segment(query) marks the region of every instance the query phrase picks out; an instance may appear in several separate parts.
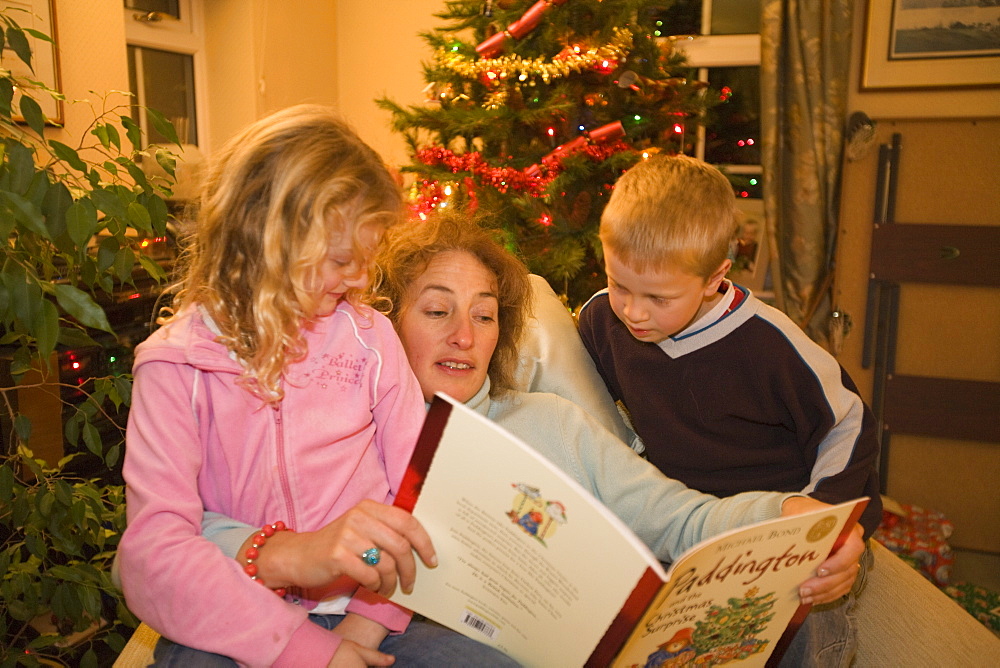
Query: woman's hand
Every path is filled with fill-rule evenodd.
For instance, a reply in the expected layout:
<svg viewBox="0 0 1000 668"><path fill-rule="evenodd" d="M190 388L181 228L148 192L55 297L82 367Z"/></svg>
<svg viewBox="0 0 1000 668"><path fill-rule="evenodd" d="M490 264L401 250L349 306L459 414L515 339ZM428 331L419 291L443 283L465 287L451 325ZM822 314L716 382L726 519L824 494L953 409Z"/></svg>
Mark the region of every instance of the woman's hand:
<svg viewBox="0 0 1000 668"><path fill-rule="evenodd" d="M278 532L269 538L257 561L259 577L271 588L294 586L315 589L329 585L342 576L347 576L363 586L384 596L391 595L398 582L405 593L411 592L416 577L415 550L427 567L437 566L437 558L429 537L418 521L409 513L396 507L365 500L317 532ZM371 565L362 560L362 553L374 547L380 550L379 564ZM252 535L239 551L240 557L251 543Z"/></svg>
<svg viewBox="0 0 1000 668"><path fill-rule="evenodd" d="M817 568L816 576L802 583L799 588L800 600L803 604L821 604L834 601L850 592L860 570L859 560L864 552L863 529L860 525L856 525L842 546ZM810 497L790 497L782 504L782 516L788 516L830 506Z"/></svg>

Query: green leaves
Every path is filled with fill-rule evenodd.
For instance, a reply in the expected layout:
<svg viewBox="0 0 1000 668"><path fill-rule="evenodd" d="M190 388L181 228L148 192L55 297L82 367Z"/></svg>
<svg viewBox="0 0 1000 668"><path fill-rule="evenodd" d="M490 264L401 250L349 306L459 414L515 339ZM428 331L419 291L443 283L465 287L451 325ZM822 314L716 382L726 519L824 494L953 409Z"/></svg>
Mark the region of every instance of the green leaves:
<svg viewBox="0 0 1000 668"><path fill-rule="evenodd" d="M31 481L19 480L15 474L17 460L0 460L0 499L11 512L0 515L0 528L5 539L0 542L0 601L9 615L0 629L4 642L0 657L5 666L12 655L6 653L15 647L9 641L15 641L23 647L55 657L61 655L72 665L83 665L79 656L70 653L88 651L84 648L63 647L59 643L63 633L82 631L102 619L117 618L117 622L136 626L137 620L127 609L108 575L116 546L125 523L122 487L117 486L99 487L97 483L52 476L53 472L40 468L27 451L21 456L33 464L32 469L43 473ZM54 618L58 632L34 637L24 633L27 623L42 614ZM120 649L123 639L116 633L109 644Z"/></svg>
<svg viewBox="0 0 1000 668"><path fill-rule="evenodd" d="M77 246L84 247L98 229L97 210L90 200L77 200L66 211L66 229L71 239Z"/></svg>
<svg viewBox="0 0 1000 668"><path fill-rule="evenodd" d="M179 147L181 146L178 136L175 129L170 121L160 112L154 109L147 108L146 112L156 131L171 142Z"/></svg>
<svg viewBox="0 0 1000 668"><path fill-rule="evenodd" d="M87 172L87 166L79 156L78 152L70 147L60 142L53 140L49 140L48 144L57 158L63 161L71 167L81 172Z"/></svg>
<svg viewBox="0 0 1000 668"><path fill-rule="evenodd" d="M83 325L113 333L112 329L102 308L87 294L72 285L57 284L52 286L59 306Z"/></svg>
<svg viewBox="0 0 1000 668"><path fill-rule="evenodd" d="M33 69L32 64L32 55L30 46L27 38L23 30L16 26L10 26L6 29L5 36L7 41L7 45L13 50L20 60Z"/></svg>
<svg viewBox="0 0 1000 668"><path fill-rule="evenodd" d="M65 665L97 666L96 645L102 642L119 651L125 642L116 629L139 624L107 576L125 523L124 489L113 482L122 458L126 412L131 400L131 378L120 363L113 365L108 350L123 350L101 305L123 286L135 284L143 271L154 281L162 281L167 273L141 249L143 240L167 233L170 212L164 199L174 172L174 156L162 147L145 147L142 129L128 116L132 107L104 104L80 139L61 132L58 140L45 138L46 120L39 99L62 96L37 82L0 67L0 275L0 344L9 353L0 375L0 420L7 424L7 446L0 449L0 631L0 667L30 662L40 656ZM63 443L68 454L53 464L34 457L31 448L45 433L13 399L28 386L42 387L53 396L74 396L61 410ZM22 29L13 18L17 10L0 9L0 46L27 64L33 63L29 37L51 41L40 32ZM91 363L62 386L58 368L48 366L62 346L95 350ZM65 635L88 628L102 618L111 622L78 648L65 645ZM149 121L159 133L176 143L177 134L162 113L148 112ZM27 624L38 616L55 619L56 632L37 634ZM167 176L148 177L137 160L140 156L160 166ZM102 480L83 479L75 470L91 470L103 466Z"/></svg>
<svg viewBox="0 0 1000 668"><path fill-rule="evenodd" d="M43 135L45 124L45 118L40 106L35 100L27 95L22 95L19 105L22 116L28 124L39 136Z"/></svg>
<svg viewBox="0 0 1000 668"><path fill-rule="evenodd" d="M114 125L107 123L97 123L91 133L98 138L104 148L107 149L114 145L117 150L121 151L121 142L120 135L117 129Z"/></svg>
<svg viewBox="0 0 1000 668"><path fill-rule="evenodd" d="M29 230L47 239L49 235L42 214L34 204L15 192L0 191L0 199L6 212L13 216L14 220L20 223Z"/></svg>

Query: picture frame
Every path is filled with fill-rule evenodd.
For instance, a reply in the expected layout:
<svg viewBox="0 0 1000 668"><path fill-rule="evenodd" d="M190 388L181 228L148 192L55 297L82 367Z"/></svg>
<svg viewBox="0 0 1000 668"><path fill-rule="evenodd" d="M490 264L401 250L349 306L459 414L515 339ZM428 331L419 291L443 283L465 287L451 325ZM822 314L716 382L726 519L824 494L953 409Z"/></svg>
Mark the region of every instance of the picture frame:
<svg viewBox="0 0 1000 668"><path fill-rule="evenodd" d="M767 234L763 200L754 198L737 198L736 201L739 212L737 242L733 250L733 265L727 276L730 280L757 293L764 290L767 277L769 260L768 238Z"/></svg>
<svg viewBox="0 0 1000 668"><path fill-rule="evenodd" d="M25 11L13 13L13 17L22 28L30 28L50 36L53 42L47 42L29 35L34 71L28 68L6 45L0 57L0 66L10 69L13 75L38 80L53 90L60 90L57 44L53 0L1 0L0 4L5 8L19 8ZM47 95L34 96L46 117L46 122L51 125L60 125L64 122L62 102ZM14 109L18 108L18 94L14 94ZM14 120L24 120L16 114Z"/></svg>
<svg viewBox="0 0 1000 668"><path fill-rule="evenodd" d="M899 0L868 0L864 50L860 86L862 90L900 90L929 88L1000 87L1000 47L994 34L985 29L985 22L991 21L995 24L1000 13L1000 8L977 7L973 4L957 6L948 0L926 0L916 3Z"/></svg>

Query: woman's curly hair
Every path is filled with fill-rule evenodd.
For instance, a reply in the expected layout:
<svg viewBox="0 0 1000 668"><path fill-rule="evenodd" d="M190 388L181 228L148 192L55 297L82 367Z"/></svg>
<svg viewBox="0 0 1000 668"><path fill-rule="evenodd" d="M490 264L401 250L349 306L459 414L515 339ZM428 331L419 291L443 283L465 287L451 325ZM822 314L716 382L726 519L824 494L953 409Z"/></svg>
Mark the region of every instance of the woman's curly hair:
<svg viewBox="0 0 1000 668"><path fill-rule="evenodd" d="M445 209L434 214L426 221L414 221L399 225L387 232L376 254L375 271L368 295L368 301L392 320L397 329L402 315L408 307L407 298L409 288L424 272L433 257L444 251L459 251L468 253L475 257L496 277L497 283L499 337L495 351L490 361L488 372L491 383L491 395L498 395L515 387L514 381L519 361L518 352L519 344L531 310L531 290L526 267L521 261L499 243L484 225L486 219L454 209Z"/></svg>

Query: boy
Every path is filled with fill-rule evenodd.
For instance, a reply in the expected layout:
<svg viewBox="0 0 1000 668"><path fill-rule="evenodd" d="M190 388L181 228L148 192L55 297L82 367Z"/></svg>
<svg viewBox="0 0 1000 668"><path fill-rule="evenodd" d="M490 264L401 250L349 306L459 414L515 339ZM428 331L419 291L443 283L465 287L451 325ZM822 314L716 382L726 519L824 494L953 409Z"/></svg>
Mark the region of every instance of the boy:
<svg viewBox="0 0 1000 668"><path fill-rule="evenodd" d="M801 491L829 504L864 496L872 498L860 521L867 539L882 515L876 466L879 449L874 420L849 377L832 356L806 336L788 317L724 278L731 266L729 250L736 233L736 201L728 180L714 167L688 156L660 155L638 164L620 178L601 218L600 233L609 287L593 296L580 313L580 334L613 398L622 404L638 437L644 442L648 459L666 474L700 490L724 497L748 490ZM853 653L854 635L848 614L853 596L825 611L815 608L783 660L784 665L847 665Z"/></svg>

